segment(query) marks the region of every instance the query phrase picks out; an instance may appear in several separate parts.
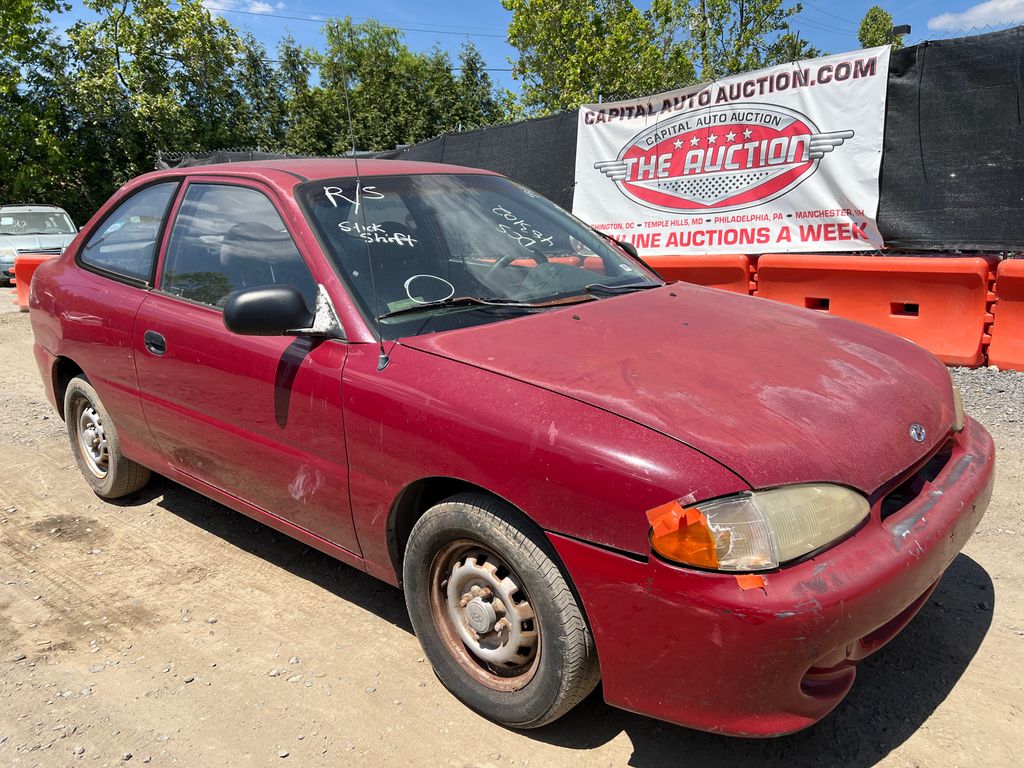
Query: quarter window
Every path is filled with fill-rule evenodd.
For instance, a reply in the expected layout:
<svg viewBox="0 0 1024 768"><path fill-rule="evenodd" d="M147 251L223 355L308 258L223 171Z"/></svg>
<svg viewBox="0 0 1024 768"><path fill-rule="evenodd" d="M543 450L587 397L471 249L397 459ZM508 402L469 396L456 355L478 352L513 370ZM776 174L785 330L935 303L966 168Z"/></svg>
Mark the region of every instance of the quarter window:
<svg viewBox="0 0 1024 768"><path fill-rule="evenodd" d="M159 234L170 202L177 188L177 182L165 182L144 188L117 207L104 221L88 240L78 257L81 263L125 277L149 282L152 273Z"/></svg>
<svg viewBox="0 0 1024 768"><path fill-rule="evenodd" d="M300 290L311 308L315 306L316 284L275 207L265 195L253 189L241 186L203 183L189 185L172 227L160 287L165 292L215 307L222 307L230 293L245 288L269 285L291 285Z"/></svg>

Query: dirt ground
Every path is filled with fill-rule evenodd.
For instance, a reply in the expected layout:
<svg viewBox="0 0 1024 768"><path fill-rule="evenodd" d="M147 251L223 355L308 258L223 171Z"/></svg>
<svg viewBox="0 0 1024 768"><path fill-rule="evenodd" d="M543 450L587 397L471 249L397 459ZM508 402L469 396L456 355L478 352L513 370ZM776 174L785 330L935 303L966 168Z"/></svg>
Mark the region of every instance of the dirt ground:
<svg viewBox="0 0 1024 768"><path fill-rule="evenodd" d="M462 706L436 682L410 628L400 592L162 478L119 505L101 502L78 475L61 422L45 400L32 355L28 316L10 310L11 289L0 289L0 395L4 403L0 447L0 766L134 765L225 766L301 765L548 766L998 766L1016 764L1024 752L1024 618L1023 613L1024 437L1021 399L993 411L990 424L1000 453L996 489L988 514L921 614L901 636L861 666L852 694L821 724L796 736L764 741L738 740L691 731L610 708L596 693L562 721L536 732L518 733L495 726ZM974 388L964 393L968 410L984 411ZM983 397L1008 396L1000 384Z"/></svg>

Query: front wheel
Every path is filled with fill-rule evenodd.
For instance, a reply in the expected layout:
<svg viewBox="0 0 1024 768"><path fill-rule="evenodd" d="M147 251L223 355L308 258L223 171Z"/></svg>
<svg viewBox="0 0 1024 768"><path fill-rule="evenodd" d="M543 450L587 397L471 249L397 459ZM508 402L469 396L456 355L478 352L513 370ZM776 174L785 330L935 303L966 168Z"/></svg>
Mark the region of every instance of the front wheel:
<svg viewBox="0 0 1024 768"><path fill-rule="evenodd" d="M120 442L112 421L94 389L84 376L78 376L69 381L64 400L64 413L69 439L81 473L100 497L111 499L120 497L141 489L150 480L150 470L124 457L120 449Z"/></svg>
<svg viewBox="0 0 1024 768"><path fill-rule="evenodd" d="M430 508L417 522L410 535L404 559L404 590L413 627L439 679L453 694L471 708L502 725L519 728L539 727L558 719L589 694L599 681L599 670L592 636L581 610L545 539L515 510L500 501L479 494L463 494Z"/></svg>

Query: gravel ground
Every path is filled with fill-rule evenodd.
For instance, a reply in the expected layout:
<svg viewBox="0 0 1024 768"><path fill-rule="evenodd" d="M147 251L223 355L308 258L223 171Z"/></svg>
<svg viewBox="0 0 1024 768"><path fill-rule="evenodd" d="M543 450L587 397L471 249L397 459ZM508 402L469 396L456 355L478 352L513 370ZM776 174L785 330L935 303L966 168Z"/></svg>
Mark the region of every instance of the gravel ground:
<svg viewBox="0 0 1024 768"><path fill-rule="evenodd" d="M992 368L953 368L950 372L961 391L966 410L993 431L997 431L1019 445L1024 445L1024 372L1008 370L1004 371Z"/></svg>
<svg viewBox="0 0 1024 768"><path fill-rule="evenodd" d="M4 477L0 485L0 766L329 766L348 765L498 768L505 766L700 766L704 768L824 766L1017 766L1021 752L1024 562L1024 434L1024 375L1009 372L954 370L968 410L991 430L998 450L996 487L988 513L919 616L886 648L861 664L852 694L823 722L794 736L762 741L731 739L687 730L607 707L598 692L557 724L524 734L503 729L476 716L445 692L429 670L410 627L400 592L162 478L117 505L97 500L79 476L61 422L46 403L32 356L28 316L7 310L8 289L0 289L0 388L7 406L0 437Z"/></svg>

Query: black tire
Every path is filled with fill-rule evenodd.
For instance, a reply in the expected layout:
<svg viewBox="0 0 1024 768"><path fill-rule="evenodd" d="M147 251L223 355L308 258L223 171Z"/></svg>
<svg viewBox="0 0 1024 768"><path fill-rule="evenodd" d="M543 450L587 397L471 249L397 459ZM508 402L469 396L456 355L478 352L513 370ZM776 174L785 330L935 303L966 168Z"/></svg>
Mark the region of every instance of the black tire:
<svg viewBox="0 0 1024 768"><path fill-rule="evenodd" d="M539 727L558 719L586 697L597 685L600 675L594 640L574 594L556 562L554 551L541 533L515 509L498 500L478 494L459 494L432 507L417 521L409 537L403 564L404 590L412 624L423 649L443 685L467 706L501 725L522 729ZM482 659L479 654L515 655L494 665ZM448 598L452 593L463 595L459 602ZM470 626L470 613L479 624ZM514 625L522 630L513 637ZM482 586L485 592L472 592Z"/></svg>
<svg viewBox="0 0 1024 768"><path fill-rule="evenodd" d="M65 421L72 449L81 472L96 494L103 498L112 499L127 495L144 487L150 479L150 470L123 456L114 424L94 389L84 376L77 376L70 381L65 392L64 401Z"/></svg>

